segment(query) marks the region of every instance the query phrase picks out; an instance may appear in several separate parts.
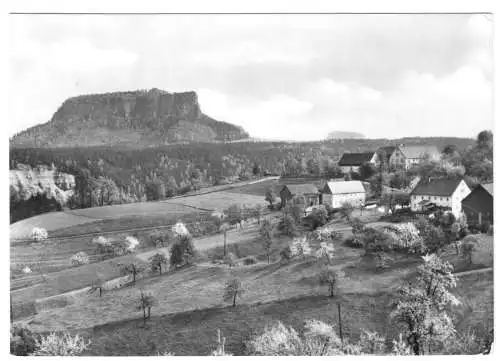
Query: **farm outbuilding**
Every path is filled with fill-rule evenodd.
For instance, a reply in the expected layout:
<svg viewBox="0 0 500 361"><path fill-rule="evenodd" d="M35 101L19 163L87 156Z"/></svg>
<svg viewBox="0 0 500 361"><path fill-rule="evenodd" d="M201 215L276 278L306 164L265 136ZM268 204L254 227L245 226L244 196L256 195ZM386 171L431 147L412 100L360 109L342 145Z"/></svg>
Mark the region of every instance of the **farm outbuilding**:
<svg viewBox="0 0 500 361"><path fill-rule="evenodd" d="M322 203L330 205L333 208L340 208L345 203L349 203L356 207L364 206L366 198L366 191L361 181L344 181L342 182L327 182L323 190Z"/></svg>
<svg viewBox="0 0 500 361"><path fill-rule="evenodd" d="M359 168L365 163L378 164L378 157L376 152L372 151L371 152L355 153L344 153L340 160L339 159L338 165L341 169L343 174L350 173L350 172L359 173Z"/></svg>
<svg viewBox="0 0 500 361"><path fill-rule="evenodd" d="M289 200L296 196L300 196L304 197L306 206L313 206L319 204L319 200L320 194L318 189L316 185L312 184L288 184L284 185L279 194L281 199L281 205L285 206Z"/></svg>
<svg viewBox="0 0 500 361"><path fill-rule="evenodd" d="M493 195L494 193L493 188L493 182L488 184L483 184L479 185L466 197L462 201L462 209L466 216L468 222L474 222L481 224L486 221L493 223L493 212L494 206Z"/></svg>

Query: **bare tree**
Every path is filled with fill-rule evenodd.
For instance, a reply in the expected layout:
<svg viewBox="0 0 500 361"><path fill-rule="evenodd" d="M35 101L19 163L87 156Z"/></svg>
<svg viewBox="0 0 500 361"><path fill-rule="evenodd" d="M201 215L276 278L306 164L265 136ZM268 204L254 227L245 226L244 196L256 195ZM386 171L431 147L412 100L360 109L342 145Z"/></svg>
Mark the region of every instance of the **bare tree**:
<svg viewBox="0 0 500 361"><path fill-rule="evenodd" d="M242 286L241 282L237 279L232 279L228 281L227 282L225 286L225 292L223 296L223 300L226 302L231 302L232 300L232 306L235 307L236 305L236 301L238 297L241 298L245 291Z"/></svg>
<svg viewBox="0 0 500 361"><path fill-rule="evenodd" d="M141 309L143 312L143 320L144 324L143 325L145 329L147 326L147 320L150 319L151 313L151 308L156 305L157 305L157 301L154 295L150 292L141 290L137 305L136 304L136 309L140 311Z"/></svg>
<svg viewBox="0 0 500 361"><path fill-rule="evenodd" d="M343 272L339 271L336 271L331 268L327 268L320 273L319 281L320 285L324 285L328 286L329 294L330 297L334 297L334 293L338 290L339 285L341 282L344 276Z"/></svg>

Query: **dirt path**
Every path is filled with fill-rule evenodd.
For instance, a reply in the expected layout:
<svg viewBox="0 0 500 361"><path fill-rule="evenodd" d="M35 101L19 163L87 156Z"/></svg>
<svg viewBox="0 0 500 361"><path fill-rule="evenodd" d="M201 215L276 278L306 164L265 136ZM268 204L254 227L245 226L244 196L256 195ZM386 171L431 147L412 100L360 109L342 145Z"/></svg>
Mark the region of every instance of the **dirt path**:
<svg viewBox="0 0 500 361"><path fill-rule="evenodd" d="M454 275L458 276L462 276L479 273L491 271L493 271L493 267L488 267L484 268L476 269L473 270L465 271L454 273Z"/></svg>

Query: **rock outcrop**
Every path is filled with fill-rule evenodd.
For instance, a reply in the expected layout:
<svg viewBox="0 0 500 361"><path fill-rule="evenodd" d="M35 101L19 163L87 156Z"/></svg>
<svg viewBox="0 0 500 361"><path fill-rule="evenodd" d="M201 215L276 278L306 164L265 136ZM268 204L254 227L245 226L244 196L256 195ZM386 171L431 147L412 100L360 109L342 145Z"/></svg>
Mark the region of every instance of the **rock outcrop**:
<svg viewBox="0 0 500 361"><path fill-rule="evenodd" d="M73 175L60 172L54 168L43 166L33 169L28 166L18 164L17 169L12 169L9 174L10 182L10 218L12 222L25 218L50 211L55 211L60 210L66 206L74 192L75 184L75 178Z"/></svg>
<svg viewBox="0 0 500 361"><path fill-rule="evenodd" d="M248 138L248 134L242 128L229 123L217 121L202 113L196 92L170 93L157 89L146 91L119 92L78 96L66 100L48 123L33 127L15 136L11 141L11 146L22 147L63 147L119 145L150 146L183 142L198 142L231 141Z"/></svg>

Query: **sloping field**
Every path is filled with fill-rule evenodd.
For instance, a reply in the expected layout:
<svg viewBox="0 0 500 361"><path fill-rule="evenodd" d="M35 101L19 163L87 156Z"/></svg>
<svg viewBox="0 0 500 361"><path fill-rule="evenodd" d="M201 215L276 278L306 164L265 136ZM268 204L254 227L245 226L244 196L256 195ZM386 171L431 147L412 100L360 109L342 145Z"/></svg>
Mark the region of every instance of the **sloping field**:
<svg viewBox="0 0 500 361"><path fill-rule="evenodd" d="M169 203L173 202L193 207L204 209L217 210L221 211L234 204L246 205L250 206L257 205L264 205L267 203L264 198L264 195L260 196L256 195L235 193L224 191L220 192L210 193L194 197L188 197L180 199L170 200L165 201L165 203Z"/></svg>
<svg viewBox="0 0 500 361"><path fill-rule="evenodd" d="M272 180L268 180L261 182L257 183L229 189L225 192L231 193L235 193L252 195L259 196L263 198L265 197L265 194L268 189L273 188L277 192L280 187L279 184L279 180L274 179Z"/></svg>
<svg viewBox="0 0 500 361"><path fill-rule="evenodd" d="M53 230L74 225L82 224L95 221L100 218L88 212L87 214L74 214L70 212L51 212L36 216L16 222L10 225L10 236L11 240L18 239L28 238L30 233L34 227L41 227L46 229L49 233Z"/></svg>
<svg viewBox="0 0 500 361"><path fill-rule="evenodd" d="M168 255L168 247L165 247L122 257L119 257L101 262L75 267L71 267L66 253L61 261L66 269L58 272L46 273L47 283L42 283L43 280L40 274L35 272L29 275L24 275L11 281L11 289L13 289L13 299L20 302L31 302L39 298L48 297L82 288L91 285L99 277L101 281L113 279L119 276L119 269L116 265L120 263L125 263L132 260L137 260L142 263L147 264L150 257L155 253L162 252ZM257 228L254 226L241 231L229 231L227 241L230 251L232 250L232 245L241 244L241 251L245 253L248 248L254 249L257 247L251 243L255 240ZM222 254L221 248L224 241L222 233L218 235L195 239L194 242L196 248L201 254L212 248L219 248L218 253ZM214 252L199 255L203 259L209 259Z"/></svg>
<svg viewBox="0 0 500 361"><path fill-rule="evenodd" d="M81 209L62 212L53 212L37 216L14 223L10 227L10 239L24 239L28 237L33 227L43 227L49 231L49 237L51 236L51 232L61 228L79 225L100 220L118 219L125 217L136 217L136 219L162 216L169 218L173 216L178 217L195 211L204 212L214 210L223 210L236 203L249 205L266 204L263 196L259 196L221 191L180 198L171 199L157 202L147 202L116 205ZM251 187L259 185L259 183L247 185Z"/></svg>
<svg viewBox="0 0 500 361"><path fill-rule="evenodd" d="M402 278L392 270L387 273L373 275L372 279L378 286L359 290L357 283L349 278L344 283L339 294L333 298L326 297L326 289L319 287L316 280L310 277L318 274L318 268L306 261L283 266L277 265L259 265L234 269L215 267L209 268L199 267L183 270L171 275L141 281L135 288L127 288L105 293L102 298L95 296L75 300L75 303L59 309L48 309L35 316L30 326L34 331L43 331L69 329L91 338L93 342L89 354L98 355L153 355L168 350L180 355L207 355L215 348L217 328L227 339L226 351L238 354L244 353L244 342L267 325L279 320L300 330L307 319L318 319L338 325L337 303L341 303L341 313L344 337L356 340L363 328L386 335L389 344L403 329L388 318L392 296L391 290ZM462 278L455 292L465 305L456 308L451 312L459 330L471 327L482 333L492 321L493 314L492 275L488 275L472 275ZM152 290L156 295L160 304L152 310L152 316L147 329L141 328L141 314L133 308L140 289ZM234 277L240 278L247 292L234 309L222 301L224 281Z"/></svg>

